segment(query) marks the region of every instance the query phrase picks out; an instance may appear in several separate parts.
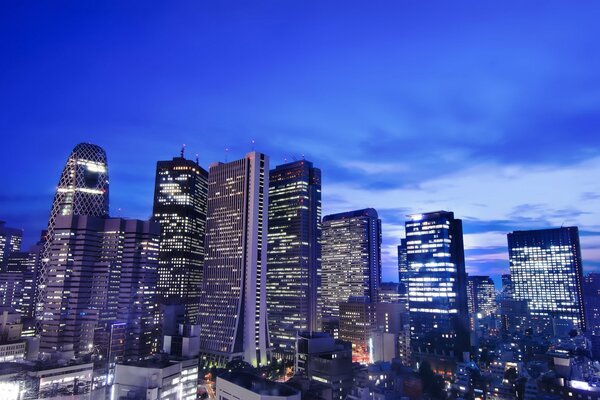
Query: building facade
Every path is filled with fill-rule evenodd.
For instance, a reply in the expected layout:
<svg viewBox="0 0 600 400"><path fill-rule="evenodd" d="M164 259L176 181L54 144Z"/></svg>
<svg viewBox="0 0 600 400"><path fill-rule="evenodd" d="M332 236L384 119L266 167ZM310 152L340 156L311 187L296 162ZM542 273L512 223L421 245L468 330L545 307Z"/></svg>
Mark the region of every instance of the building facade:
<svg viewBox="0 0 600 400"><path fill-rule="evenodd" d="M56 220L59 216L78 215L84 215L102 217L107 217L109 212L109 188L107 159L105 151L99 146L88 143L79 143L73 150L69 156L61 174L54 197L49 217L47 230L43 247L39 273L38 275L36 312L39 326L45 321L41 311L48 296L46 291L48 266L50 258L50 247L53 239Z"/></svg>
<svg viewBox="0 0 600 400"><path fill-rule="evenodd" d="M19 252L21 249L23 231L19 229L7 227L4 221L0 221L0 268L6 264L11 253L15 252Z"/></svg>
<svg viewBox="0 0 600 400"><path fill-rule="evenodd" d="M233 162L213 164L209 169L208 184L208 211L206 229L204 276L199 323L201 327L200 340L201 362L210 365L224 365L233 359L241 359L255 366L266 364L269 339L267 324L266 289L269 168L268 157L261 153L251 152L241 159Z"/></svg>
<svg viewBox="0 0 600 400"><path fill-rule="evenodd" d="M269 320L269 330L275 356L285 358L294 359L296 332L320 329L317 310L317 295L320 279L321 247L321 171L305 160L279 165L270 171L269 184L269 220L267 264L267 305Z"/></svg>
<svg viewBox="0 0 600 400"><path fill-rule="evenodd" d="M488 276L468 276L467 288L468 308L470 314L480 314L480 319L491 314L496 311L496 290L493 280Z"/></svg>
<svg viewBox="0 0 600 400"><path fill-rule="evenodd" d="M467 278L465 269L462 221L455 218L453 212L439 211L422 214L410 215L406 225L408 277L408 295L411 331L411 360L417 363L428 361L435 372L447 376L452 374L457 362L463 361L464 354L470 349L469 335L467 295Z"/></svg>
<svg viewBox="0 0 600 400"><path fill-rule="evenodd" d="M110 340L114 325L124 325L124 341L119 359L138 359L146 357L157 351L158 341L159 316L155 290L157 281L159 226L156 222L75 215L57 216L54 222L54 233L49 247L46 282L46 297L42 317L40 351L47 354L72 351L75 355L88 353L99 349L104 355L110 353Z"/></svg>
<svg viewBox="0 0 600 400"><path fill-rule="evenodd" d="M381 277L381 222L375 209L366 209L325 216L323 220L322 245L322 281L320 297L322 317L329 319L339 319L339 303L348 301L350 296L361 296L374 303L378 302L378 294Z"/></svg>
<svg viewBox="0 0 600 400"><path fill-rule="evenodd" d="M159 260L159 277L157 291L160 302L164 304L185 304L185 323L195 323L198 316L198 306L202 281L202 274L204 259L204 243L206 219L208 173L194 161L185 159L182 149L181 157L174 157L171 161L157 161L153 211L153 220L160 222L161 230Z"/></svg>
<svg viewBox="0 0 600 400"><path fill-rule="evenodd" d="M508 234L509 257L514 299L527 301L531 317L538 322L537 327L541 330L550 330L562 326L565 331L574 328L584 331L586 327L585 320L582 287L583 276L578 227L561 227L563 228L525 231L516 231Z"/></svg>

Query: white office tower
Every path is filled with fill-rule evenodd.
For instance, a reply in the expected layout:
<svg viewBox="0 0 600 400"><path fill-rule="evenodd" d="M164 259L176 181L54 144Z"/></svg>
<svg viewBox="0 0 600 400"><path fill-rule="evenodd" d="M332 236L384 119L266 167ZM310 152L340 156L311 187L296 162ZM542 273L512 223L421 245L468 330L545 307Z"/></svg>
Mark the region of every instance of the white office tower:
<svg viewBox="0 0 600 400"><path fill-rule="evenodd" d="M267 349L269 345L266 308L266 276L269 170L268 156L257 152L251 152L238 161L211 164L208 177L208 206L205 243L205 257L203 291L199 307L199 322L201 326L200 341L201 362L206 365L225 365L232 360L243 360L254 366L267 364Z"/></svg>

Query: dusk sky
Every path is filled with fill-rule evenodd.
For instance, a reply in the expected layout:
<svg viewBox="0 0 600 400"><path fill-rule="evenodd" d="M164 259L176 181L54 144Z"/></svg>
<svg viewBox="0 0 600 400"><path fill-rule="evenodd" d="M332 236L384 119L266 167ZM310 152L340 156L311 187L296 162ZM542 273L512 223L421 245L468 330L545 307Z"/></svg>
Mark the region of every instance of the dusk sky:
<svg viewBox="0 0 600 400"><path fill-rule="evenodd" d="M377 208L383 222L384 280L397 280L396 246L403 235L405 214L446 209L463 219L468 272L495 276L508 272L506 233L513 230L578 225L581 233L585 272L600 270L600 2L403 2L217 1L169 2L137 1L33 2L9 0L0 3L0 131L2 135L0 217L9 226L25 229L26 245L32 244L46 225L55 186L70 150L79 142L94 142L108 151L111 215L145 219L151 215L155 162L176 156L185 142L189 158L198 153L201 165L240 158L253 147L271 156L272 166L304 156L323 171L323 214L369 207Z"/></svg>

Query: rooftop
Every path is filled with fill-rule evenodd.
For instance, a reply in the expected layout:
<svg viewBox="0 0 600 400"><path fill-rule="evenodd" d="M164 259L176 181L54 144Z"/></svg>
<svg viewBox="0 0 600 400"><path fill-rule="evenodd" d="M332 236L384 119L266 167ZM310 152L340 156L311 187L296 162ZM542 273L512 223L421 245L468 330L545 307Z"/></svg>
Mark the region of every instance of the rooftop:
<svg viewBox="0 0 600 400"><path fill-rule="evenodd" d="M231 372L222 373L218 378L222 379L258 394L262 395L281 396L290 396L298 394L296 390L286 385L268 380L258 376L245 372L238 372L235 371Z"/></svg>

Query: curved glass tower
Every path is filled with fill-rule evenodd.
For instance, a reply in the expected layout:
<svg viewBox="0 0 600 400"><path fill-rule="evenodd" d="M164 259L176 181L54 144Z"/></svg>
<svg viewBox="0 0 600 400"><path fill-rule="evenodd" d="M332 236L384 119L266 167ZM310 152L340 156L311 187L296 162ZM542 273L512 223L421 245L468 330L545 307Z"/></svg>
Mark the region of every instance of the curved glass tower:
<svg viewBox="0 0 600 400"><path fill-rule="evenodd" d="M109 184L106 152L100 147L89 143L79 143L72 151L64 167L59 180L51 209L40 267L37 301L37 316L38 320L44 319L40 312L46 296L46 270L49 258L50 245L54 236L54 230L57 217L63 215L83 215L101 217L107 217L109 209Z"/></svg>

